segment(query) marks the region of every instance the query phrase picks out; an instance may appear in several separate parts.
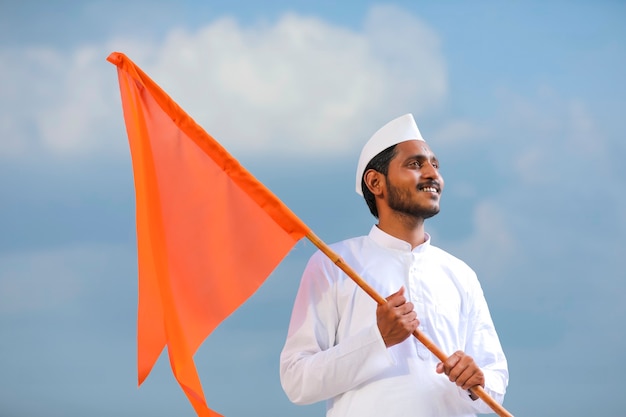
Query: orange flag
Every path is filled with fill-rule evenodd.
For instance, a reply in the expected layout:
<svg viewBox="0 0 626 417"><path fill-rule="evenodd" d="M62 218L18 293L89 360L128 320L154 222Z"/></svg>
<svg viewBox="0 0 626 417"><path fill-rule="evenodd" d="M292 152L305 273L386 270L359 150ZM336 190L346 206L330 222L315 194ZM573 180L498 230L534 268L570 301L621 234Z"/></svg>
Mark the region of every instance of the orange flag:
<svg viewBox="0 0 626 417"><path fill-rule="evenodd" d="M174 375L198 415L202 417L220 416L207 407L193 357L199 346L218 325L252 295L297 242L310 232L307 226L262 184L247 171L169 97L166 93L126 56L120 53L112 53L107 60L117 66L124 116L130 147L135 183L139 286L138 317L138 381L141 386L166 345Z"/></svg>

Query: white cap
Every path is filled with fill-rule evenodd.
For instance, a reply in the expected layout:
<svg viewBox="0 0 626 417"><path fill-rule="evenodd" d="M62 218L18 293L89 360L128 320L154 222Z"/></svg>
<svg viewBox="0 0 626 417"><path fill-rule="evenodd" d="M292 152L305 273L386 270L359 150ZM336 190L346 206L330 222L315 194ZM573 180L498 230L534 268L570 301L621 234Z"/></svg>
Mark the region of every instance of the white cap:
<svg viewBox="0 0 626 417"><path fill-rule="evenodd" d="M369 140L362 149L357 166L356 177L356 191L359 195L363 195L361 187L362 178L367 165L376 155L389 147L408 140L419 140L424 141L415 122L412 114L406 114L395 119L389 122L378 130Z"/></svg>

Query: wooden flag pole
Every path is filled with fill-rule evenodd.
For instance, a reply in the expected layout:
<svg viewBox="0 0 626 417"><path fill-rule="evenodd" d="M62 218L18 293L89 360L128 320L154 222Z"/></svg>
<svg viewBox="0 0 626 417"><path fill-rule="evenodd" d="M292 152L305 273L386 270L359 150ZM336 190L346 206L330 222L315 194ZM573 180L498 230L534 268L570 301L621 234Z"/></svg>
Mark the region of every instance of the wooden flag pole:
<svg viewBox="0 0 626 417"><path fill-rule="evenodd" d="M327 256L363 290L380 305L384 304L388 301L379 294L366 282L339 256L326 244L311 231L306 236L309 240ZM483 400L499 417L514 417L503 406L498 403L479 385L469 388L471 392ZM443 352L427 337L416 329L412 334L439 359L442 363L448 359L447 355Z"/></svg>

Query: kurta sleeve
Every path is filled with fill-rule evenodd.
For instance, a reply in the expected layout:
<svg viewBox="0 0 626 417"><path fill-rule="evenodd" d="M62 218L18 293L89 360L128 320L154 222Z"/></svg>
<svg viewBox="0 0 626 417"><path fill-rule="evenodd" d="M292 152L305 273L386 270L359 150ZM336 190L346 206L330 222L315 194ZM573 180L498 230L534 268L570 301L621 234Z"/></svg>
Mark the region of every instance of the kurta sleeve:
<svg viewBox="0 0 626 417"><path fill-rule="evenodd" d="M470 310L466 354L472 356L485 375L485 391L499 404L503 403L509 376L507 362L497 334L481 286L476 278L472 287L470 299L473 300ZM483 400L470 401L476 413L493 413L491 409Z"/></svg>
<svg viewBox="0 0 626 417"><path fill-rule="evenodd" d="M296 404L308 404L332 398L354 388L393 365L394 360L386 348L375 321L370 325L365 326L362 330L342 339L340 344L336 342L337 328L341 319L336 303L336 287L332 268L336 268L331 262L329 266L319 251L311 259L305 269L294 305L288 333L280 358L280 377L282 386L289 399Z"/></svg>

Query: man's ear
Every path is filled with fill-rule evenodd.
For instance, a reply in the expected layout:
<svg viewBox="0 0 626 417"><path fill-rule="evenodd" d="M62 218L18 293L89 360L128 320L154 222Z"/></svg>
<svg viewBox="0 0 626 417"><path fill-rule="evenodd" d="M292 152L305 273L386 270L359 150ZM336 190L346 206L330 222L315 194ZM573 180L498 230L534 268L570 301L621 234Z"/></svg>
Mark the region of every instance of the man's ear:
<svg viewBox="0 0 626 417"><path fill-rule="evenodd" d="M376 196L380 196L383 192L385 184L384 178L383 174L373 169L369 169L364 175L364 180L365 184L372 194Z"/></svg>

